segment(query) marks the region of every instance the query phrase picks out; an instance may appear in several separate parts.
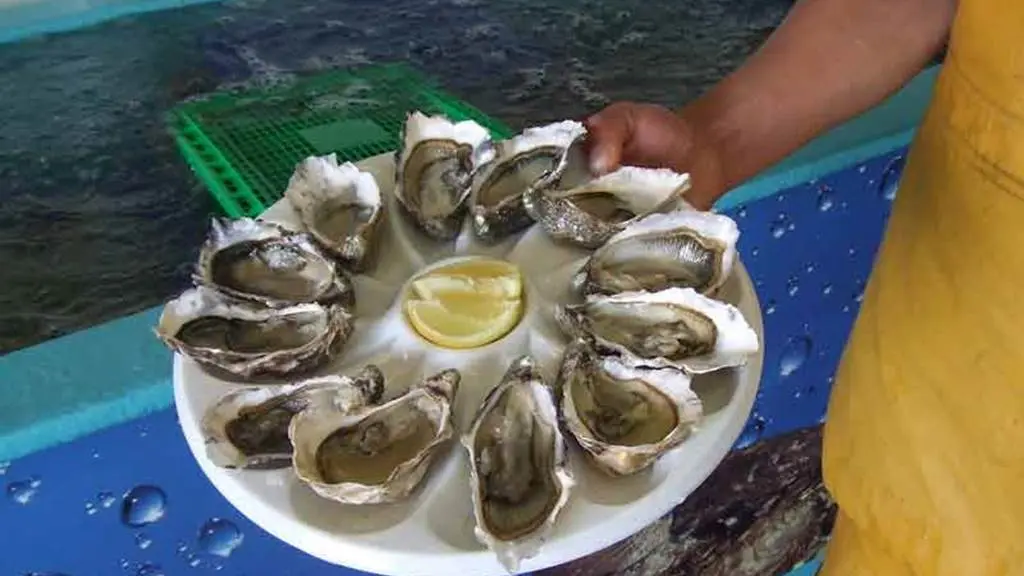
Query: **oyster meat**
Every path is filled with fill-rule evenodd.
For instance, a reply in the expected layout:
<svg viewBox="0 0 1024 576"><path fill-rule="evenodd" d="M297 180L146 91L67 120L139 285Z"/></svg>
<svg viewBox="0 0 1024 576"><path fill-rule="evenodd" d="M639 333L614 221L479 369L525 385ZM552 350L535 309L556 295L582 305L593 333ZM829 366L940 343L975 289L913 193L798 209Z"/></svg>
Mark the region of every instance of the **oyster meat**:
<svg viewBox="0 0 1024 576"><path fill-rule="evenodd" d="M487 396L477 412L470 430L461 439L470 459L471 487L476 522L475 537L494 552L501 563L509 572L517 572L521 560L535 556L552 531L560 513L567 503L575 482L567 464L567 446L558 425L557 408L553 392L545 382L531 357L523 356L513 361L501 381Z"/></svg>
<svg viewBox="0 0 1024 576"><path fill-rule="evenodd" d="M689 175L677 173L667 169L656 169L627 166L578 186L566 189L560 185L547 189L535 188L527 191L523 198L524 206L532 218L539 223L552 238L590 249L596 248L641 217L668 208L688 190L690 183Z"/></svg>
<svg viewBox="0 0 1024 576"><path fill-rule="evenodd" d="M304 226L318 243L341 260L351 271L360 272L366 268L376 246L378 232L383 214L383 205L380 190L373 175L348 162L339 164L334 153L324 156L307 158L299 163L288 184L285 195L299 215Z"/></svg>
<svg viewBox="0 0 1024 576"><path fill-rule="evenodd" d="M457 370L449 369L424 379L403 395L387 402L352 412L332 405L315 404L291 420L289 435L294 448L293 465L298 477L322 497L348 504L374 504L395 502L408 497L424 478L433 459L454 435L452 408L461 377Z"/></svg>
<svg viewBox="0 0 1024 576"><path fill-rule="evenodd" d="M384 389L383 375L376 365L368 365L354 376L330 375L288 385L247 387L235 390L225 395L204 414L202 426L209 458L218 466L226 468L271 469L291 466L293 449L288 434L289 425L293 416L314 404L332 402L341 410L348 412L379 401Z"/></svg>
<svg viewBox="0 0 1024 576"><path fill-rule="evenodd" d="M155 330L158 337L170 348L191 358L204 367L244 378L263 376L280 376L309 371L320 366L339 352L353 331L352 317L342 306L308 303L279 308L268 308L229 298L213 290L200 286L188 290L166 304Z"/></svg>
<svg viewBox="0 0 1024 576"><path fill-rule="evenodd" d="M237 298L254 301L272 307L286 306L297 303L338 303L352 310L355 300L353 282L326 253L322 251L308 234L289 231L276 224L248 218L233 220L213 220L210 235L202 247L195 276L196 283L213 288Z"/></svg>
<svg viewBox="0 0 1024 576"><path fill-rule="evenodd" d="M671 368L652 369L628 366L615 356L599 356L586 340L576 340L566 351L559 374L562 416L567 428L596 467L612 476L622 476L636 473L649 467L660 457L686 440L703 414L702 401L690 387L691 377L682 370Z"/></svg>
<svg viewBox="0 0 1024 576"><path fill-rule="evenodd" d="M737 307L702 295L691 288L671 288L655 292L626 292L609 296L589 295L584 303L559 307L555 313L556 321L569 337L591 337L598 349L618 353L629 366L676 367L697 374L745 364L748 358L759 351L758 337Z"/></svg>
<svg viewBox="0 0 1024 576"><path fill-rule="evenodd" d="M443 241L455 238L462 228L475 171L494 157L494 146L486 129L470 120L454 123L442 116L428 116L416 110L408 116L403 129L401 145L396 154L395 196L400 209L417 228L433 239Z"/></svg>
<svg viewBox="0 0 1024 576"><path fill-rule="evenodd" d="M609 294L632 291L657 291L671 287L692 288L704 295L714 294L730 275L736 255L736 244L740 233L735 222L727 216L710 212L690 210L678 210L666 213L657 213L646 216L610 238L606 243L596 250L573 280L574 287L585 295L594 293Z"/></svg>
<svg viewBox="0 0 1024 576"><path fill-rule="evenodd" d="M544 188L558 181L567 168L570 150L586 136L586 129L581 123L568 120L543 126L529 128L518 135L496 144L497 155L493 160L479 170L474 178L470 204L470 212L474 233L483 240L493 242L525 229L534 222L523 206L523 194L530 188Z"/></svg>

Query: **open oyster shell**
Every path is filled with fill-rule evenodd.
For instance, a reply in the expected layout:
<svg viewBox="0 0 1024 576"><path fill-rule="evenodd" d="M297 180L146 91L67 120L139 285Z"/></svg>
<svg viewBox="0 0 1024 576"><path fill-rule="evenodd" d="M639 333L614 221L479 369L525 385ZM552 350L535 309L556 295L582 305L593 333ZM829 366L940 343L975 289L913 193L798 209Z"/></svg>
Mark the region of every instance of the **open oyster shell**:
<svg viewBox="0 0 1024 576"><path fill-rule="evenodd" d="M243 378L266 376L282 376L309 371L320 366L339 352L354 330L351 315L339 304L327 305L308 303L279 308L267 308L226 297L213 290L200 286L188 290L165 305L155 330L157 336L170 348L191 358L204 367Z"/></svg>
<svg viewBox="0 0 1024 576"><path fill-rule="evenodd" d="M329 405L316 404L292 418L289 434L294 450L293 465L298 477L322 497L348 504L374 504L394 502L406 498L423 480L433 459L453 436L452 407L461 377L457 370L449 369L424 379L402 396L376 406L369 406L353 412Z"/></svg>
<svg viewBox="0 0 1024 576"><path fill-rule="evenodd" d="M404 125L400 148L396 153L395 195L401 212L420 230L435 240L449 240L455 238L462 228L474 173L479 167L492 159L495 152L487 130L471 120L454 123L442 116L429 116L417 111L409 114Z"/></svg>
<svg viewBox="0 0 1024 576"><path fill-rule="evenodd" d="M291 466L293 450L288 432L291 419L301 411L314 404L333 403L340 411L349 412L379 401L384 389L384 376L376 365L368 365L353 376L329 375L287 385L247 387L234 390L223 396L204 413L202 425L208 456L216 465L226 468L271 469Z"/></svg>
<svg viewBox="0 0 1024 576"><path fill-rule="evenodd" d="M384 211L380 189L373 175L348 162L339 164L334 153L324 156L312 156L299 163L286 188L285 195L299 215L304 226L318 243L341 260L351 271L360 272L366 268L376 246L378 232Z"/></svg>
<svg viewBox="0 0 1024 576"><path fill-rule="evenodd" d="M196 282L237 298L248 300L274 307L288 306L292 304L316 302L327 304L338 303L349 309L353 308L355 300L354 288L351 280L326 253L322 251L308 234L291 232L276 224L249 218L234 220L213 219L210 235L202 247L196 272L194 276Z"/></svg>
<svg viewBox="0 0 1024 576"><path fill-rule="evenodd" d="M737 308L731 305L702 295L690 288L670 288L656 292L627 292L609 296L591 295L582 304L562 306L555 310L555 318L562 330L571 337L591 337L598 348L618 353L629 366L674 367L696 374L742 365L760 348L757 335Z"/></svg>
<svg viewBox="0 0 1024 576"><path fill-rule="evenodd" d="M586 340L577 340L565 352L559 375L562 417L566 427L595 466L610 476L630 475L645 469L666 453L681 444L688 437L703 413L702 401L690 387L691 377L683 371L672 368L653 369L628 366L615 356L600 357Z"/></svg>
<svg viewBox="0 0 1024 576"><path fill-rule="evenodd" d="M664 209L677 200L690 188L689 174L680 174L667 169L655 169L627 166L572 188L555 187L547 189L534 188L524 193L523 204L530 216L539 223L552 238L590 249L597 247L641 217Z"/></svg>
<svg viewBox="0 0 1024 576"><path fill-rule="evenodd" d="M523 205L523 195L529 189L537 187L544 188L558 180L566 169L571 148L586 136L586 129L581 123L568 120L552 124L529 128L518 135L496 144L497 155L493 160L479 170L474 178L470 204L470 212L473 229L478 238L493 243L528 227L534 222Z"/></svg>
<svg viewBox="0 0 1024 576"><path fill-rule="evenodd" d="M513 361L501 381L487 396L477 412L470 430L461 438L470 458L471 486L476 522L475 537L492 550L505 568L514 574L522 560L536 555L552 531L560 513L566 505L575 482L568 467L566 444L558 424L556 403L553 392L545 382L531 357L524 356Z"/></svg>
<svg viewBox="0 0 1024 576"><path fill-rule="evenodd" d="M631 291L657 291L672 287L692 288L704 295L714 294L728 277L735 260L739 231L735 222L727 216L710 212L690 210L678 210L666 213L655 213L640 219L612 237L594 252L573 280L574 288L584 294L612 294Z"/></svg>

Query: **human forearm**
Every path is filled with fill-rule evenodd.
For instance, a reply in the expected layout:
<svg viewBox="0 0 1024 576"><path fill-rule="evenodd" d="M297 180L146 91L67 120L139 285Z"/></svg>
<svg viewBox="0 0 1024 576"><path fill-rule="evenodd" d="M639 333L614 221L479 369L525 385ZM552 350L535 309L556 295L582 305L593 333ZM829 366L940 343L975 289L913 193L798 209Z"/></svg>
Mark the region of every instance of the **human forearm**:
<svg viewBox="0 0 1024 576"><path fill-rule="evenodd" d="M684 108L680 113L703 134L704 141L716 150L721 181L713 195L722 193L778 161L824 131L880 102L912 78L944 44L955 10L955 0L802 0L794 7L783 24L745 64L703 96Z"/></svg>

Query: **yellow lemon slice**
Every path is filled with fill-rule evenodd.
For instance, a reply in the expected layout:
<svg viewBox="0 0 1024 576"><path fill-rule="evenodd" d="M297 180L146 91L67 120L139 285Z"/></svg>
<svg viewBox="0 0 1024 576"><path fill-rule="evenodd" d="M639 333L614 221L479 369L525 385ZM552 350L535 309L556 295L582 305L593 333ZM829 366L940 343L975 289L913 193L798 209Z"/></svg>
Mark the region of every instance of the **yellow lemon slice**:
<svg viewBox="0 0 1024 576"><path fill-rule="evenodd" d="M412 289L418 298L428 300L454 298L475 298L520 299L522 295L522 279L518 268L510 263L487 259L472 259L434 270L412 282Z"/></svg>
<svg viewBox="0 0 1024 576"><path fill-rule="evenodd" d="M412 327L423 337L436 345L448 348L465 349L483 346L497 340L509 332L518 323L521 311L521 301L493 300L486 302L469 302L460 299L445 303L437 300L407 300L405 308L406 314Z"/></svg>
<svg viewBox="0 0 1024 576"><path fill-rule="evenodd" d="M412 282L404 308L408 321L419 334L429 341L441 347L464 349L482 346L501 338L516 326L521 317L523 288L521 275L517 267L507 262L480 258L462 261L430 271Z"/></svg>

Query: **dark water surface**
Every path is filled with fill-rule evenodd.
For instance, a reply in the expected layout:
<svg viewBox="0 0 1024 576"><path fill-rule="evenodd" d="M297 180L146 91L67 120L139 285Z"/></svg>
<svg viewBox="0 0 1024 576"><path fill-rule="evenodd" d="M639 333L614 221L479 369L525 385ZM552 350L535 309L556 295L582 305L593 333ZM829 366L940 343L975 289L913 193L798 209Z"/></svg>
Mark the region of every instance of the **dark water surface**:
<svg viewBox="0 0 1024 576"><path fill-rule="evenodd" d="M652 2L573 0L490 1L486 0L354 0L312 3L308 0L242 1L198 6L125 18L83 30L0 46L0 354L155 305L184 287L215 205L181 161L163 125L163 113L182 99L226 87L278 85L321 70L380 62L406 61L439 81L446 89L516 128L585 114L617 99L647 100L674 105L690 100L743 61L777 25L793 0L703 0Z"/></svg>

